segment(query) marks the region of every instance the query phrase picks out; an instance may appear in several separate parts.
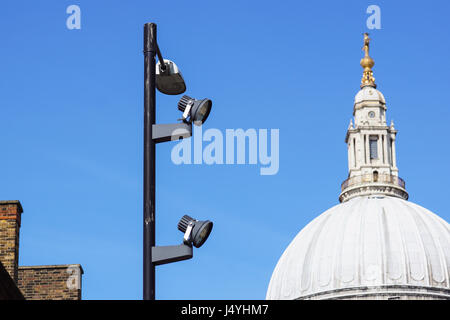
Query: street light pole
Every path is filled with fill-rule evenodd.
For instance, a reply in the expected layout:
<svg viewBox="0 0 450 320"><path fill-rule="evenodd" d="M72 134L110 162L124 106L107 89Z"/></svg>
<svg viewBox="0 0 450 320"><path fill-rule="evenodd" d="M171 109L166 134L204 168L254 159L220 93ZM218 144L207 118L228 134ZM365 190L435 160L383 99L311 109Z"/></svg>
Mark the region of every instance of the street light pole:
<svg viewBox="0 0 450 320"><path fill-rule="evenodd" d="M155 246L155 144L163 142L172 141L190 137L192 133L192 122L200 126L207 118L210 112L212 104L210 99L197 100L184 95L178 104L178 109L183 112L183 122L172 124L156 124L155 118L156 100L156 86L158 77L158 90L166 94L174 95L183 93L186 89L183 77L175 63L169 60L164 60L157 44L157 26L153 23L145 23L144 28L144 151L143 208L143 300L155 300L155 266L189 259L193 257L193 245L198 248L205 242L209 235L214 224L210 221L200 221L184 215L177 228L184 233L183 243L175 246ZM156 54L159 61L158 73L156 69Z"/></svg>
<svg viewBox="0 0 450 320"><path fill-rule="evenodd" d="M143 300L155 300L155 266L152 261L152 249L155 245L155 143L152 138L153 130L153 126L155 123L155 104L156 82L156 65L155 58L157 51L157 31L156 24L152 23L148 23L144 25L144 125L144 167L143 196L143 222L144 227L143 232Z"/></svg>

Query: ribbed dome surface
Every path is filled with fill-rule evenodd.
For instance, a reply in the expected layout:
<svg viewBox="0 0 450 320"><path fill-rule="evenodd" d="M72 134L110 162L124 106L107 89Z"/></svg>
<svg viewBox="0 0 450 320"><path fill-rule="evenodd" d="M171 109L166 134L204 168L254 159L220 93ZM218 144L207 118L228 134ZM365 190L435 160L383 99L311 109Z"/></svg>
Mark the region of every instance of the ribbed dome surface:
<svg viewBox="0 0 450 320"><path fill-rule="evenodd" d="M308 224L292 241L281 257L273 273L267 293L266 299L291 299L306 298L321 299L321 292L329 298L345 296L346 292L370 292L372 287L377 293L402 291L408 293L421 292L427 295L438 295L450 298L450 231L449 224L428 210L416 204L394 197L366 197L355 198L335 206L325 212Z"/></svg>
<svg viewBox="0 0 450 320"><path fill-rule="evenodd" d="M355 95L354 104L359 103L363 101L378 101L383 104L387 103L385 101L384 95L378 90L372 87L368 86L367 86L363 88Z"/></svg>

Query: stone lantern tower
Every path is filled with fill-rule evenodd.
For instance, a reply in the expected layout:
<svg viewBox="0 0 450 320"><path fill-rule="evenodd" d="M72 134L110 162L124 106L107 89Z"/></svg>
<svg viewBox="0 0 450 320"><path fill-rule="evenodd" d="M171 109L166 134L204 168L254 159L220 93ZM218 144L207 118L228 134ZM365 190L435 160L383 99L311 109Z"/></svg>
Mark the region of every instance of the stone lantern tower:
<svg viewBox="0 0 450 320"><path fill-rule="evenodd" d="M360 63L364 70L360 90L355 97L353 112L355 124L351 119L345 141L348 147L348 156L349 178L341 185L342 191L339 198L341 202L345 201L359 195L378 194L395 196L407 200L408 194L405 189L405 182L398 175L398 170L396 162L395 137L397 132L392 121L388 127L386 119L386 102L382 93L377 90L372 69L374 61L369 55L369 38L366 32L363 50L365 54Z"/></svg>

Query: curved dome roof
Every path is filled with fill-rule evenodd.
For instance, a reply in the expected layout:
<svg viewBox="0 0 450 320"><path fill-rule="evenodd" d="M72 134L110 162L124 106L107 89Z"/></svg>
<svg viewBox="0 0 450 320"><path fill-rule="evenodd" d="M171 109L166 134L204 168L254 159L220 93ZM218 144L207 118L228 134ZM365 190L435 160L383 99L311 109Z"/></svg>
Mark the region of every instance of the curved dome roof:
<svg viewBox="0 0 450 320"><path fill-rule="evenodd" d="M294 238L281 257L273 273L266 296L267 299L312 299L345 297L370 292L399 294L399 291L409 295L421 292L426 296L433 296L450 298L450 229L448 223L430 211L416 204L394 197L375 197L366 196L355 198L335 206L325 212L311 222Z"/></svg>
<svg viewBox="0 0 450 320"><path fill-rule="evenodd" d="M354 102L355 104L359 103L363 101L378 101L383 104L387 103L385 101L384 95L378 90L373 87L369 86L366 86L361 89L355 96Z"/></svg>

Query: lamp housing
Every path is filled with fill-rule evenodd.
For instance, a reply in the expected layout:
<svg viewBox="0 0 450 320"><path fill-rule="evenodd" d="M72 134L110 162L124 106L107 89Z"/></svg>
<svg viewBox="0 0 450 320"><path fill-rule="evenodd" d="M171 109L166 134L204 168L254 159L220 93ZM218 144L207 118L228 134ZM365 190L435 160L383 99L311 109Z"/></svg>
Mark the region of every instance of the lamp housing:
<svg viewBox="0 0 450 320"><path fill-rule="evenodd" d="M178 103L178 109L183 112L183 116L182 120L185 122L192 123L192 121L195 125L200 126L206 121L210 113L212 106L212 101L209 99L198 100L188 96L184 95Z"/></svg>
<svg viewBox="0 0 450 320"><path fill-rule="evenodd" d="M205 242L208 238L212 230L213 222L208 220L202 221L197 220L185 214L180 220L178 224L178 229L185 234L184 239L184 243L189 244L193 244L197 248L201 247Z"/></svg>
<svg viewBox="0 0 450 320"><path fill-rule="evenodd" d="M165 68L163 69L160 60L156 65L156 86L159 91L165 94L172 95L176 95L184 93L186 90L186 85L180 70L174 62L168 59L164 59L164 64Z"/></svg>

